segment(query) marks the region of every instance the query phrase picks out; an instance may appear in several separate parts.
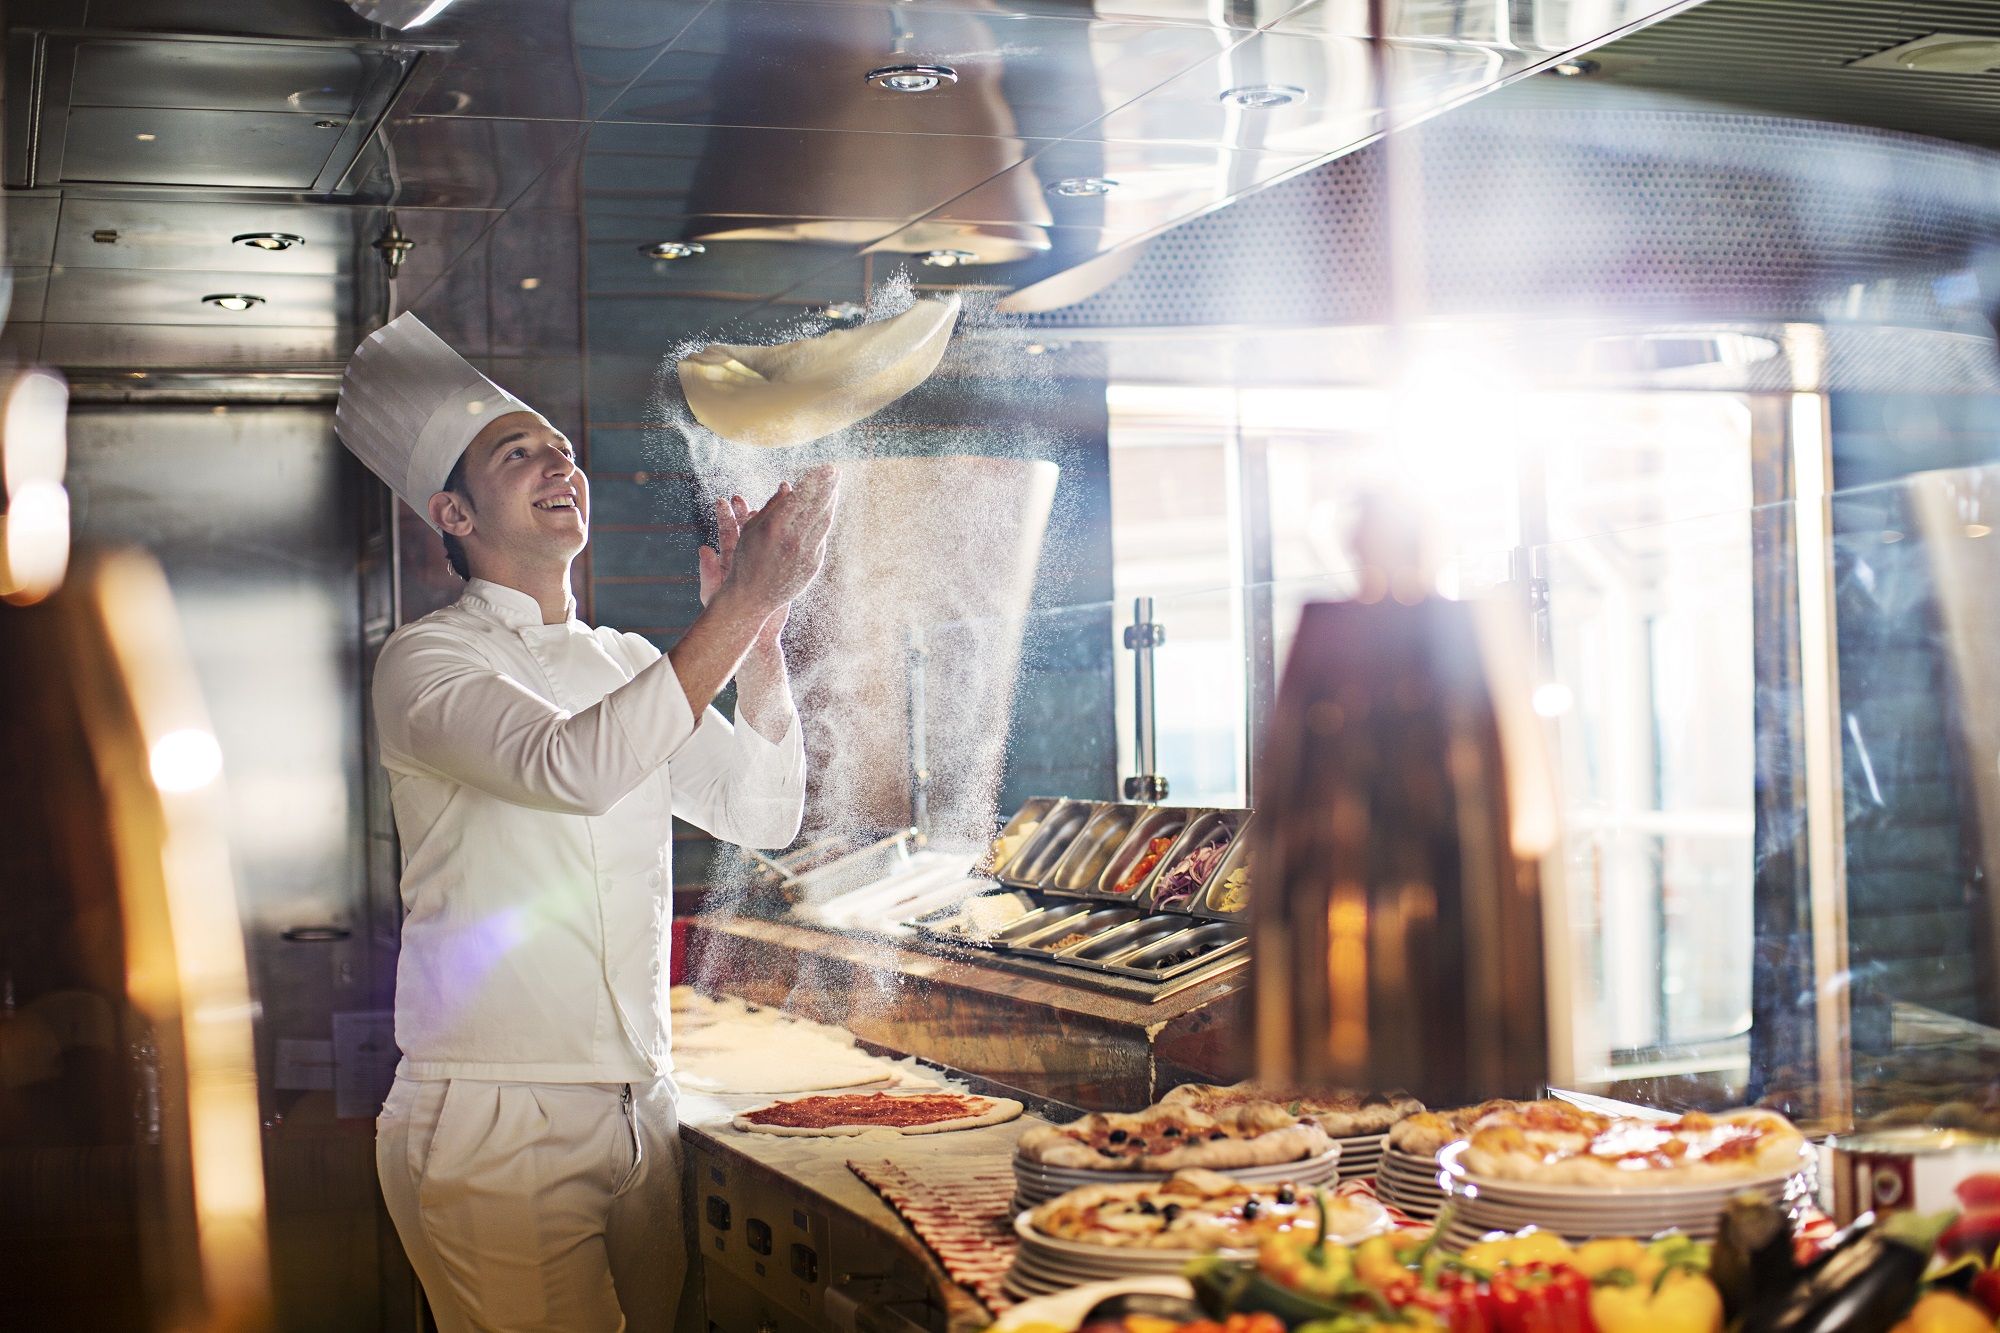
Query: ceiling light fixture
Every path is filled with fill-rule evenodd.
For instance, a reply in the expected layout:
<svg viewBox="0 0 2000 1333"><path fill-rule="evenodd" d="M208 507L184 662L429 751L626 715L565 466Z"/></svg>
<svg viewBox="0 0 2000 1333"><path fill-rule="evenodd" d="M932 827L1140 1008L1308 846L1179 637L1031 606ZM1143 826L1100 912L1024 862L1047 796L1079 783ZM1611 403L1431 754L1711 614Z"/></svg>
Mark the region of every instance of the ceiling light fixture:
<svg viewBox="0 0 2000 1333"><path fill-rule="evenodd" d="M219 293L207 295L201 298L202 302L224 309L237 312L247 311L253 307L265 303L265 298L257 295L238 293Z"/></svg>
<svg viewBox="0 0 2000 1333"><path fill-rule="evenodd" d="M135 140L142 142L151 142L155 141L157 137L155 134L142 132L135 134Z"/></svg>
<svg viewBox="0 0 2000 1333"><path fill-rule="evenodd" d="M541 284L541 280L537 277L530 276L520 279L519 285L521 289L529 291L537 290Z"/></svg>
<svg viewBox="0 0 2000 1333"><path fill-rule="evenodd" d="M1588 76L1599 72L1601 66L1599 62L1589 59L1578 58L1563 60L1550 67L1547 72L1554 77L1571 78Z"/></svg>
<svg viewBox="0 0 2000 1333"><path fill-rule="evenodd" d="M306 244L305 238L296 234L280 232L253 232L238 234L232 237L232 243L267 252L280 252Z"/></svg>
<svg viewBox="0 0 2000 1333"><path fill-rule="evenodd" d="M1067 198L1087 198L1104 196L1118 188L1119 182L1113 179L1093 176L1063 178L1048 187L1048 193Z"/></svg>
<svg viewBox="0 0 2000 1333"><path fill-rule="evenodd" d="M1244 109L1267 110L1295 104L1304 101L1307 95L1304 89L1294 85L1280 84L1248 85L1231 88L1219 94L1218 101Z"/></svg>
<svg viewBox="0 0 2000 1333"><path fill-rule="evenodd" d="M348 6L367 21L391 28L407 31L421 27L435 19L449 7L453 0L347 0Z"/></svg>
<svg viewBox="0 0 2000 1333"><path fill-rule="evenodd" d="M912 64L880 67L869 71L865 77L865 82L884 90L899 93L920 93L932 91L945 84L955 84L958 79L957 71L950 66L938 64Z"/></svg>
<svg viewBox="0 0 2000 1333"><path fill-rule="evenodd" d="M828 305L821 310L822 317L837 325L850 326L864 322L866 315L865 306L852 302L837 302Z"/></svg>
<svg viewBox="0 0 2000 1333"><path fill-rule="evenodd" d="M706 247L699 243L691 242L663 241L639 246L639 252L655 260L668 261L688 258L706 253Z"/></svg>
<svg viewBox="0 0 2000 1333"><path fill-rule="evenodd" d="M935 249L925 253L919 258L922 264L929 267L944 268L953 268L977 262L978 256L975 252L959 249Z"/></svg>
<svg viewBox="0 0 2000 1333"><path fill-rule="evenodd" d="M1883 68L1918 73L1958 74L1982 74L2000 68L2000 39L1989 35L1934 33L1851 62L1849 68Z"/></svg>

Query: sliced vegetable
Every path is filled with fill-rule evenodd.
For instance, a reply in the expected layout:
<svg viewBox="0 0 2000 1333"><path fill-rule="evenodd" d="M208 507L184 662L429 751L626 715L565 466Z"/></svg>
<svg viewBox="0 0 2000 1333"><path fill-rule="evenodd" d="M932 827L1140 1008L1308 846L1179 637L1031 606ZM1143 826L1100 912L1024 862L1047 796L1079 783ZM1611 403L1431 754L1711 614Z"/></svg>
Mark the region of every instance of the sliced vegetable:
<svg viewBox="0 0 2000 1333"><path fill-rule="evenodd" d="M1762 1195L1748 1192L1733 1196L1724 1210L1708 1268L1728 1315L1734 1318L1764 1302L1779 1299L1797 1280L1791 1224L1782 1211Z"/></svg>
<svg viewBox="0 0 2000 1333"><path fill-rule="evenodd" d="M1954 1215L1898 1213L1850 1241L1774 1299L1762 1302L1744 1314L1736 1327L1743 1333L1888 1333L1911 1307L1936 1242Z"/></svg>

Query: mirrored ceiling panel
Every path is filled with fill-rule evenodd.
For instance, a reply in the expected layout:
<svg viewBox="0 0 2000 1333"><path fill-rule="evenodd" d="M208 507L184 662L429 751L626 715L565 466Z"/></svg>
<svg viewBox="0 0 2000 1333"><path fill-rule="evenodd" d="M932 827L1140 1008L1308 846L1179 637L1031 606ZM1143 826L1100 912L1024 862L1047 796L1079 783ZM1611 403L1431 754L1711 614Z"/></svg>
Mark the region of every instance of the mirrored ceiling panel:
<svg viewBox="0 0 2000 1333"><path fill-rule="evenodd" d="M394 121L372 139L351 174L355 195L368 202L437 207L507 208L579 139L582 127L568 122L440 117L410 117Z"/></svg>
<svg viewBox="0 0 2000 1333"><path fill-rule="evenodd" d="M701 217L755 215L772 220L755 239L858 245L881 233L868 231L875 219L912 220L1016 164L1043 145L1020 140L935 134L890 134L716 126L606 123L593 128L584 157L584 187L591 200L615 199L659 208L661 216L682 215L690 218L688 233L671 239L700 241L716 233Z"/></svg>
<svg viewBox="0 0 2000 1333"><path fill-rule="evenodd" d="M54 260L67 268L165 268L264 273L335 273L352 264L356 248L370 241L380 210L303 205L109 200L73 197L65 201Z"/></svg>
<svg viewBox="0 0 2000 1333"><path fill-rule="evenodd" d="M226 271L153 271L69 268L52 273L44 318L53 323L167 324L331 326L347 322L352 316L352 283L346 276L273 274L258 279L253 290L246 290L243 274ZM254 304L241 303L245 297L256 299Z"/></svg>
<svg viewBox="0 0 2000 1333"><path fill-rule="evenodd" d="M1600 40L1623 29L1693 5L1701 0L1489 0L1485 3L1466 3L1462 0L1393 0L1387 7L1387 35L1395 39L1500 46L1545 55L1566 52ZM1368 0L1309 0L1269 24L1273 31L1366 38L1371 33Z"/></svg>
<svg viewBox="0 0 2000 1333"><path fill-rule="evenodd" d="M416 34L424 40L462 42L461 50L436 53L419 72L408 109L419 114L577 119L589 119L601 114L706 7L706 0L578 0L573 4L554 4L544 0L511 0L500 14L492 3L454 5Z"/></svg>
<svg viewBox="0 0 2000 1333"><path fill-rule="evenodd" d="M930 216L937 221L989 223L1037 221L1072 228L1092 228L1105 237L1122 239L1143 235L1309 166L1316 159L1310 155L1240 152L1189 144L1075 141L1058 144L949 203Z"/></svg>
<svg viewBox="0 0 2000 1333"><path fill-rule="evenodd" d="M1356 38L1316 38L1264 32L1251 37L1201 67L1102 118L1075 137L1096 139L1176 141L1272 152L1329 154L1348 150L1378 130L1381 123L1369 42ZM1396 106L1408 116L1467 97L1529 63L1525 56L1493 49L1400 43L1393 48L1389 69Z"/></svg>
<svg viewBox="0 0 2000 1333"><path fill-rule="evenodd" d="M787 0L716 0L613 106L611 118L667 122L1012 137L1058 137L1224 51L1245 34L1196 26L1083 22L893 4L792 3Z"/></svg>
<svg viewBox="0 0 2000 1333"><path fill-rule="evenodd" d="M842 250L784 240L757 239L764 229L784 220L755 216L710 215L700 218L607 217L593 208L586 219L589 238L587 254L588 289L591 296L739 294L766 298L783 292L842 258ZM869 241L890 235L901 227L902 219L856 219L852 230ZM697 249L679 239L698 223L710 233Z"/></svg>

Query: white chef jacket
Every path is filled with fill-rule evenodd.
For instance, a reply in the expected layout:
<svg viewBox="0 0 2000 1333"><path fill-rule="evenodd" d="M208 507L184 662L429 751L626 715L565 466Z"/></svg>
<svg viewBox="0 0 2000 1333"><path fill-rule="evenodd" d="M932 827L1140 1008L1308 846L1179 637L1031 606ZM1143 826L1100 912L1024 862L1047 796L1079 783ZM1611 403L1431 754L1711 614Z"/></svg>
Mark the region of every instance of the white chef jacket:
<svg viewBox="0 0 2000 1333"><path fill-rule="evenodd" d="M399 629L380 654L372 689L381 751L402 846L404 919L397 979L396 1030L403 1078L560 1082L622 1082L657 1077L670 1070L668 972L671 920L671 814L741 846L782 847L796 836L803 809L804 754L795 714L776 745L708 708L697 726L671 662L640 636L568 620L546 626L534 597L474 578L457 603Z"/></svg>

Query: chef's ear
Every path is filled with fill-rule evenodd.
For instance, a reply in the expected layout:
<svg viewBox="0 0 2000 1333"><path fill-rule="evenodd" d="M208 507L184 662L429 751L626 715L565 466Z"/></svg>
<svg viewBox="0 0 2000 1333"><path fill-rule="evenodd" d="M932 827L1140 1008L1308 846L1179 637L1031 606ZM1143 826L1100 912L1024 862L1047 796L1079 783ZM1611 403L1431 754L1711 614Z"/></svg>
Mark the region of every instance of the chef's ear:
<svg viewBox="0 0 2000 1333"><path fill-rule="evenodd" d="M428 512L431 522L444 533L463 538L473 530L472 510L466 498L453 491L440 491L433 494L428 503Z"/></svg>

